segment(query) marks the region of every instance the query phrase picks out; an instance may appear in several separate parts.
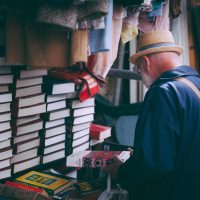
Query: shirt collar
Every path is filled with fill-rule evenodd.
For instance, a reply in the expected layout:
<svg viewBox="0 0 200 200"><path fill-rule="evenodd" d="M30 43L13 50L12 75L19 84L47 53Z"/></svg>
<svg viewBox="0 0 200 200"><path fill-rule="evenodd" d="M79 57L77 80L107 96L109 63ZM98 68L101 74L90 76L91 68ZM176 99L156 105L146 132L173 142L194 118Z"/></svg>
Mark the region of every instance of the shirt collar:
<svg viewBox="0 0 200 200"><path fill-rule="evenodd" d="M186 66L179 66L171 70L165 72L161 74L161 76L156 80L155 80L151 86L151 87L160 83L162 83L179 77L188 76L199 76L198 72L194 69L192 67Z"/></svg>

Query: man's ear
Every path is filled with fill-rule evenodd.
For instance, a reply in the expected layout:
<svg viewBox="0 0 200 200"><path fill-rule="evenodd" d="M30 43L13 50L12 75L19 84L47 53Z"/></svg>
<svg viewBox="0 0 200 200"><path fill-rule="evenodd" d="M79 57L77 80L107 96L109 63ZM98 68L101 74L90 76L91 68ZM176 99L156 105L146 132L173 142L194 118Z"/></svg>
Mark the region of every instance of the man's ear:
<svg viewBox="0 0 200 200"><path fill-rule="evenodd" d="M143 56L141 60L141 63L143 67L142 67L145 72L149 72L150 70L151 64L149 58L147 56Z"/></svg>

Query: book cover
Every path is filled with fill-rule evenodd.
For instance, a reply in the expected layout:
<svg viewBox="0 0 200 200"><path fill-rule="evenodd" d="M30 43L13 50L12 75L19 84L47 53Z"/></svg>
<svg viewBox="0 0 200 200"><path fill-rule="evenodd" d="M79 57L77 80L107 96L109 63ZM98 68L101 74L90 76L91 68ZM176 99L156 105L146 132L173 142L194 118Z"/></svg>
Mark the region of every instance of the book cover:
<svg viewBox="0 0 200 200"><path fill-rule="evenodd" d="M91 106L95 106L95 98L90 98L82 102L79 100L73 100L69 101L71 100L67 101L68 108L69 107L70 107L74 109L78 108L82 108Z"/></svg>
<svg viewBox="0 0 200 200"><path fill-rule="evenodd" d="M69 81L65 81L52 78L48 77L44 77L44 83L42 88L43 92L47 93L45 94L53 95L64 94L68 93L72 93L76 91L75 87L75 83Z"/></svg>
<svg viewBox="0 0 200 200"><path fill-rule="evenodd" d="M111 136L111 127L103 125L92 123L91 122L90 129L90 138L93 139L100 140L105 139Z"/></svg>
<svg viewBox="0 0 200 200"><path fill-rule="evenodd" d="M74 181L67 178L62 178L58 177L55 175L51 175L40 172L35 171L31 171L15 179L15 181L20 183L30 185L36 187L41 188L47 191L47 192L50 196L56 194L70 186L74 183Z"/></svg>
<svg viewBox="0 0 200 200"><path fill-rule="evenodd" d="M101 151L93 151L87 150L89 151L83 151L72 154L68 156L66 162L66 166L71 167L94 167L92 168L104 167L113 163L114 159L115 155L116 156L123 162L125 162L130 156L130 152L128 151L107 151L109 152Z"/></svg>

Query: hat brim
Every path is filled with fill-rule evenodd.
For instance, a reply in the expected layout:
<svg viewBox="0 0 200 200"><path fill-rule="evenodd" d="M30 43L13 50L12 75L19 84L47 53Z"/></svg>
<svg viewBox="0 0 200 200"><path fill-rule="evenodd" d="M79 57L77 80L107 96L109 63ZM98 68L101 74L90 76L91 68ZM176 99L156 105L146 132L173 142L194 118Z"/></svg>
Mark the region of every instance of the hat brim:
<svg viewBox="0 0 200 200"><path fill-rule="evenodd" d="M154 53L167 52L174 52L178 53L178 55L182 54L183 50L183 47L179 46L169 46L165 47L158 47L150 49L145 49L147 50L140 51L130 57L129 60L131 63L135 64L136 60L140 57L146 55Z"/></svg>

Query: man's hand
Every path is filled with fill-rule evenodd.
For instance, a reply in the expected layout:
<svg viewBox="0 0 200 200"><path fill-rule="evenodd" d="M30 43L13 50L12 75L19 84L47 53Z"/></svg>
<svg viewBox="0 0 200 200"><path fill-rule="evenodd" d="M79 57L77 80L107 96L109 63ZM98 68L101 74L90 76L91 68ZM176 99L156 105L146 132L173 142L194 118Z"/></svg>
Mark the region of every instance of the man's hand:
<svg viewBox="0 0 200 200"><path fill-rule="evenodd" d="M113 179L116 178L118 169L119 168L119 164L120 166L123 162L116 156L115 158L114 156L114 160L112 164L108 165L102 169L104 170L103 171L111 173L110 174L112 179L113 177Z"/></svg>

